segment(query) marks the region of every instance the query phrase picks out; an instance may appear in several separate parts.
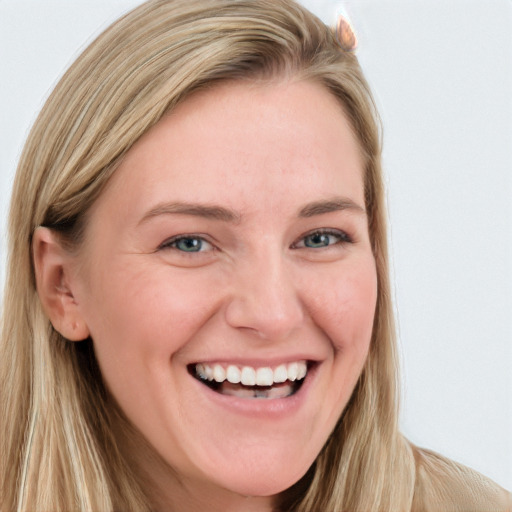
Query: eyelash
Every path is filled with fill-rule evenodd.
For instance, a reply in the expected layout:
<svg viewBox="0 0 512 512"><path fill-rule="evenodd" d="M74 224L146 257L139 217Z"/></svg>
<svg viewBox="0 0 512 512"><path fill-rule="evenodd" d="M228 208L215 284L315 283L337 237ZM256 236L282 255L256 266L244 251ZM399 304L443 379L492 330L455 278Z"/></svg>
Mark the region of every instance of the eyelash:
<svg viewBox="0 0 512 512"><path fill-rule="evenodd" d="M291 248L293 249L302 248L314 250L328 248L337 245L351 244L354 240L345 232L340 230L330 229L317 229L302 236L299 242L292 244ZM216 247L203 236L199 235L191 234L189 235L179 235L163 242L158 248L158 250L173 249L183 254L191 255L206 251L201 251L201 246L205 243L211 246L215 251ZM309 247L305 245L305 240L316 236L328 236L338 238L335 242L327 245L315 247ZM201 243L199 251L187 251L179 249L176 245L181 241L198 241Z"/></svg>
<svg viewBox="0 0 512 512"><path fill-rule="evenodd" d="M319 249L328 248L336 245L340 245L349 244L353 243L353 239L345 232L340 230L330 229L318 229L304 235L300 240L300 242L293 244L292 248L297 248L299 243L303 242L307 239L316 236L331 236L337 238L337 241L333 243L326 246L322 246L314 248L312 247L308 247L304 245L298 248L315 249Z"/></svg>
<svg viewBox="0 0 512 512"><path fill-rule="evenodd" d="M189 235L179 235L163 242L158 248L159 250L172 249L184 254L195 254L201 252L205 252L200 250L196 251L188 251L180 250L176 245L181 241L189 240L188 241L196 240L201 242L201 245L205 243L211 245L215 250L215 246L204 237L200 235L191 234Z"/></svg>

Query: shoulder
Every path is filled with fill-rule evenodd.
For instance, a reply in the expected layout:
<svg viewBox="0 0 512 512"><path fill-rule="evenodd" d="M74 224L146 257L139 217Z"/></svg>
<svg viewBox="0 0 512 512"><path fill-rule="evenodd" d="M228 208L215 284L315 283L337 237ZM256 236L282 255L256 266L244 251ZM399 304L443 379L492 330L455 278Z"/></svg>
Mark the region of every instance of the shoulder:
<svg viewBox="0 0 512 512"><path fill-rule="evenodd" d="M469 468L444 457L432 451L421 449L411 445L414 456L416 469L416 479L412 512L512 512L512 495L500 486L481 474Z"/></svg>

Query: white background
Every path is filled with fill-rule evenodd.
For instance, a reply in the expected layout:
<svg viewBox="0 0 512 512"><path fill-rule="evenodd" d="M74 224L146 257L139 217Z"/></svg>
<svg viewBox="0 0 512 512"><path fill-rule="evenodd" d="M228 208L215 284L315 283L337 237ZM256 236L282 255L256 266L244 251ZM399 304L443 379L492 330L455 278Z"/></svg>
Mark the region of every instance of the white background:
<svg viewBox="0 0 512 512"><path fill-rule="evenodd" d="M512 490L512 0L351 0L344 3L359 36L358 55L375 94L384 124L384 156L391 224L392 261L404 381L402 425L405 433L418 445L428 447L475 468ZM134 0L0 0L0 286L4 280L5 222L14 169L28 130L53 84L86 44L121 13L141 2ZM327 22L333 23L341 2L326 0L303 1Z"/></svg>

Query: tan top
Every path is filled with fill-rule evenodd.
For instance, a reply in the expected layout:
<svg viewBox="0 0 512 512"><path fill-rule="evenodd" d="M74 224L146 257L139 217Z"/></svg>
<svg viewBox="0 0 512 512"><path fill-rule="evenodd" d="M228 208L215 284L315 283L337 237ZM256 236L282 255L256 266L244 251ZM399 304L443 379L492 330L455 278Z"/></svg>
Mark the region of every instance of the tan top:
<svg viewBox="0 0 512 512"><path fill-rule="evenodd" d="M512 512L512 495L494 482L475 471L431 451L422 449L412 446L416 464L416 478L414 499L411 512Z"/></svg>

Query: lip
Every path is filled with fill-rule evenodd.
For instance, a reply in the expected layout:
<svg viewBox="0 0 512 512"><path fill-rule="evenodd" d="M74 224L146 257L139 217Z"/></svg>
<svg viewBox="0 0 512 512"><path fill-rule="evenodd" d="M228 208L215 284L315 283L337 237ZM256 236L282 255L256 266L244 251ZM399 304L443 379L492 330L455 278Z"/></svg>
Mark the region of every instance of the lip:
<svg viewBox="0 0 512 512"><path fill-rule="evenodd" d="M277 420L283 418L288 418L298 412L306 402L316 378L319 366L318 362L309 360L308 372L300 388L292 395L284 398L266 399L255 399L241 398L234 396L224 395L213 390L204 384L187 372L198 392L204 398L208 405L212 405L220 408L228 412L253 418ZM243 360L246 365L250 364L249 360ZM265 363L269 366L269 360Z"/></svg>

